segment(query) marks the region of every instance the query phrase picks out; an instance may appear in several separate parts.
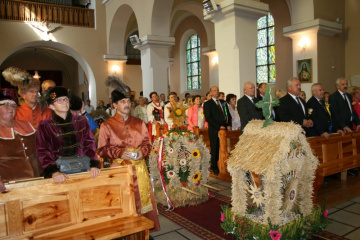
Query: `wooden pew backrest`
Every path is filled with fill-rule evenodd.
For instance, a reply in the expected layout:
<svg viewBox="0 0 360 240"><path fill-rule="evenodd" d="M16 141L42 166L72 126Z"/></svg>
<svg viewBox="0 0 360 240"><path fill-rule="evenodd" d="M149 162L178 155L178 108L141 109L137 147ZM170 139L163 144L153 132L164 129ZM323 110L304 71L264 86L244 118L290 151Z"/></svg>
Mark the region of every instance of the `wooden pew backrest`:
<svg viewBox="0 0 360 240"><path fill-rule="evenodd" d="M99 237L104 235L104 228L108 228L109 234L115 232L115 236L121 236L124 232L120 233L110 227L108 223L115 220L120 223L122 219L126 219L129 223L140 217L137 213L135 206L135 202L133 178L133 171L131 166L127 165L112 169L103 171L95 180L87 173L69 175L69 178L63 183L54 183L52 179L48 179L23 182L7 185L8 192L4 194L0 194L0 239L16 239L38 237L48 237L53 236L56 240L66 232L75 236L78 232L94 230L96 225L98 230L92 234ZM153 228L153 223L149 220L150 224L148 229Z"/></svg>

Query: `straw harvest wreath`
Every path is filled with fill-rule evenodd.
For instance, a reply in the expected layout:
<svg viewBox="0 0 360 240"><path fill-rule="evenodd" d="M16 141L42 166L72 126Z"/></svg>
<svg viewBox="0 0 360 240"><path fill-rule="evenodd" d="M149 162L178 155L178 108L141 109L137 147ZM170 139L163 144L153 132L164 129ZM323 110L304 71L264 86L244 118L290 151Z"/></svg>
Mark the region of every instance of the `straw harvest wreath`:
<svg viewBox="0 0 360 240"><path fill-rule="evenodd" d="M154 141L149 158L149 162L150 174L153 180L155 197L158 203L172 208L190 205L197 205L208 200L209 196L207 181L209 175L210 157L209 151L201 138L187 130L185 126L180 126L184 119L186 108L181 105L175 105L171 110L173 120L179 127L171 129L162 136Z"/></svg>

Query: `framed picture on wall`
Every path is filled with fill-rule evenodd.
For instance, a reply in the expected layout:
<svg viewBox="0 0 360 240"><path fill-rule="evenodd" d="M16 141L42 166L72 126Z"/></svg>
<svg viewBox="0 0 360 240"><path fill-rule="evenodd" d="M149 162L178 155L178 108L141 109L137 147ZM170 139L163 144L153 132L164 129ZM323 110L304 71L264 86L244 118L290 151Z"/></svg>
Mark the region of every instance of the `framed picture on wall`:
<svg viewBox="0 0 360 240"><path fill-rule="evenodd" d="M302 60L298 60L297 63L297 72L300 82L305 83L311 83L312 81L312 59L304 59Z"/></svg>

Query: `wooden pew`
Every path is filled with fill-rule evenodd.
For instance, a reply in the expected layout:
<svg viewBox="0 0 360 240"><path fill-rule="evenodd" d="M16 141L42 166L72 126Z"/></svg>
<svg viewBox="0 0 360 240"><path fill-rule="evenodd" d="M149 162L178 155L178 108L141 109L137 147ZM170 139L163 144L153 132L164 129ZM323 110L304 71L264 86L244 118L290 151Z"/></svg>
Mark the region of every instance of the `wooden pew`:
<svg viewBox="0 0 360 240"><path fill-rule="evenodd" d="M97 178L91 178L89 173L73 174L63 183L54 183L52 179L47 179L22 182L6 185L8 192L0 195L0 239L111 239L123 237L127 239L149 239L149 229L154 228L154 222L136 213L133 178L133 168L129 165L121 167L103 170Z"/></svg>
<svg viewBox="0 0 360 240"><path fill-rule="evenodd" d="M235 147L235 146L239 140L239 138L241 134L241 130L234 130L228 131L224 129L220 129L219 134L218 133L220 143L219 146L219 158L218 165L220 173L219 174L218 178L219 178L226 181L231 182L231 177L228 171L227 170L227 163L226 163L230 155L230 153Z"/></svg>
<svg viewBox="0 0 360 240"><path fill-rule="evenodd" d="M210 151L210 141L209 137L208 130L207 128L201 128L201 130L198 126L194 126L193 128L193 132L196 136L197 135L202 138L204 143Z"/></svg>
<svg viewBox="0 0 360 240"><path fill-rule="evenodd" d="M227 170L227 166L226 162L229 157L230 153L235 147L235 146L239 139L240 133L241 135L241 130L235 130L229 131L225 130L225 128L220 129L220 130L218 134L219 138L219 154L218 167L220 172L219 175L211 175L225 181L231 182L231 177L228 171ZM199 129L196 125L193 129L194 134L198 134L197 135L202 137L204 142L209 149L210 151L210 142L207 128Z"/></svg>
<svg viewBox="0 0 360 240"><path fill-rule="evenodd" d="M335 134L330 136L328 140L323 137L318 137L308 138L308 142L313 150L314 155L318 157L319 161L319 165L316 171L316 177L314 183L314 191L313 202L317 202L317 193L319 189L323 183L325 177L337 173L341 173L341 180L346 180L347 174L347 170L360 166L360 132L356 132L352 133L347 133L344 137L339 134Z"/></svg>

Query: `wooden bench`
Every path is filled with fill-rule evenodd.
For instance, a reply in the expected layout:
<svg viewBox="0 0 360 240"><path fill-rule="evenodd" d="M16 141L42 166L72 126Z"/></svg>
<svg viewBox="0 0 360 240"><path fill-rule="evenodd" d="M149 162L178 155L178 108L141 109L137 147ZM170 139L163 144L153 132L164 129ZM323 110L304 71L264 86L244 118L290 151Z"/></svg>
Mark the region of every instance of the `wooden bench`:
<svg viewBox="0 0 360 240"><path fill-rule="evenodd" d="M228 131L224 128L220 130L218 134L219 138L219 159L218 161L219 175L211 175L213 176L228 182L231 182L231 177L228 171L227 170L227 165L226 163L231 151L235 148L236 143L239 141L239 137L241 133L241 130L236 130ZM199 129L196 125L193 130L194 134L201 136L204 142L210 151L210 141L207 128Z"/></svg>
<svg viewBox="0 0 360 240"><path fill-rule="evenodd" d="M360 132L354 132L352 133L347 133L344 137L338 134L333 134L327 140L323 137L313 137L307 139L312 149L314 154L319 160L319 165L316 171L316 177L314 183L314 192L313 201L316 202L317 198L317 192L323 183L324 177L341 172L341 180L346 180L347 174L347 170L357 167L360 167ZM231 177L227 171L227 167L226 162L229 157L230 151L233 150L239 139L241 130L231 131L227 131L223 129L219 131L220 146L219 153L219 159L218 164L220 173L217 177L223 180L231 182ZM208 129L199 129L198 127L194 127L194 133L202 137L206 145L210 150L210 142L208 134Z"/></svg>
<svg viewBox="0 0 360 240"><path fill-rule="evenodd" d="M331 135L328 140L323 137L318 137L308 138L308 142L313 150L314 155L318 157L319 161L319 165L316 171L316 177L314 183L314 189L313 202L317 202L317 193L319 189L323 183L325 177L337 173L341 173L341 180L346 180L347 174L347 170L360 166L360 132L355 132L353 133L347 133L344 137L338 134Z"/></svg>
<svg viewBox="0 0 360 240"><path fill-rule="evenodd" d="M149 229L154 228L154 222L138 214L135 205L133 177L133 168L129 165L102 171L96 179L91 178L89 173L73 174L63 183L54 183L52 179L47 179L22 182L6 185L8 192L0 195L0 239L112 239L122 237L129 239L149 239Z"/></svg>

